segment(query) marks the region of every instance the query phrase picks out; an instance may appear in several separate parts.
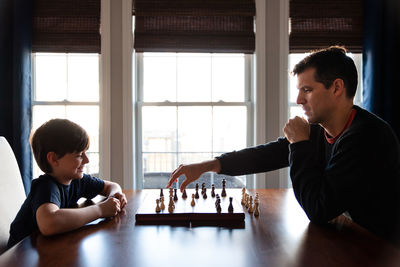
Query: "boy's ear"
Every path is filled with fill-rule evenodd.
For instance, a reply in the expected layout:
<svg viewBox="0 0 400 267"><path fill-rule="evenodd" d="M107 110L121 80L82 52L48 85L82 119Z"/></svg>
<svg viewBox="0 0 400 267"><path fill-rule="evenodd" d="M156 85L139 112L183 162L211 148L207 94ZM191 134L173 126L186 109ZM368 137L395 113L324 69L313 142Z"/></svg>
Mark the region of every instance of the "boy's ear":
<svg viewBox="0 0 400 267"><path fill-rule="evenodd" d="M54 152L48 152L47 155L47 160L51 166L57 166L58 162L58 158L59 159L56 153Z"/></svg>

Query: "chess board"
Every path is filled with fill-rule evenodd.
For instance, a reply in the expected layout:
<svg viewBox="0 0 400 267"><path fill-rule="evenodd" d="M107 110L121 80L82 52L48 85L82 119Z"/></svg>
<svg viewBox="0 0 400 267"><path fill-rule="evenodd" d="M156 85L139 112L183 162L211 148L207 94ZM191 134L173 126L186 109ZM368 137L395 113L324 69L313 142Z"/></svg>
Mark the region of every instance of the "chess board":
<svg viewBox="0 0 400 267"><path fill-rule="evenodd" d="M215 206L216 198L211 196L210 190L208 190L206 199L203 198L201 193L199 198L195 200L195 206L191 206L192 196L195 192L195 189L186 189L187 195L186 199L182 199L182 193L177 192L178 200L174 202L175 208L171 214L168 210L169 195L168 190L164 190L165 205L165 209L158 212L155 211L156 205L156 199L160 197L160 190L152 189L146 189L141 192L144 194L142 203L141 203L135 216L136 220L136 224L175 224L222 225L244 225L244 219L245 217L242 205L240 203L240 191L237 189L226 189L227 195L226 197L220 197L221 201L221 212L218 213ZM229 197L233 197L233 212L228 212L229 201ZM221 195L221 189L216 189L216 194Z"/></svg>

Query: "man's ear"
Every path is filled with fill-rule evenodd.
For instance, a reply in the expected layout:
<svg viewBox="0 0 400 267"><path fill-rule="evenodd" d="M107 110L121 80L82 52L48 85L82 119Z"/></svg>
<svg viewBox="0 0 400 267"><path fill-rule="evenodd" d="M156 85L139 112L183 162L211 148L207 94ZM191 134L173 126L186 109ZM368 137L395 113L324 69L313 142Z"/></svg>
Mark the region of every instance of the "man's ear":
<svg viewBox="0 0 400 267"><path fill-rule="evenodd" d="M338 96L342 95L346 90L344 85L344 81L342 79L338 78L334 80L332 85L334 88L334 94Z"/></svg>
<svg viewBox="0 0 400 267"><path fill-rule="evenodd" d="M47 155L47 160L49 164L53 167L53 166L57 166L58 164L58 160L59 158L55 152L48 152Z"/></svg>

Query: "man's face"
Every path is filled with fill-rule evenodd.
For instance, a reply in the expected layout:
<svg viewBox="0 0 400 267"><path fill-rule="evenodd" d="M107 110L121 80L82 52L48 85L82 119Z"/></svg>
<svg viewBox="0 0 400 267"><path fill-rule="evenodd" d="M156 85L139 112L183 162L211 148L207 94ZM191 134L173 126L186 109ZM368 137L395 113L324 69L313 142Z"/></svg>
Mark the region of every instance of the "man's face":
<svg viewBox="0 0 400 267"><path fill-rule="evenodd" d="M314 74L315 76L315 68L308 68L302 73L297 76L298 82L297 87L299 91L296 103L301 105L307 117L309 123L322 124L328 120L332 113L332 108L334 104L333 97L333 85L327 90L322 83L315 81Z"/></svg>

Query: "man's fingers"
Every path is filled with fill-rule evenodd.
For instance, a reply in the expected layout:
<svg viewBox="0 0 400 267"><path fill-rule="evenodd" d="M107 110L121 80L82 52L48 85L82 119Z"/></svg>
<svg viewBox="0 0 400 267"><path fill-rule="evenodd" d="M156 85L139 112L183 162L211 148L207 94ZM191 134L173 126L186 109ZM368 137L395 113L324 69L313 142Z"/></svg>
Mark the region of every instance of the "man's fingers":
<svg viewBox="0 0 400 267"><path fill-rule="evenodd" d="M181 176L183 173L181 168L178 169L180 170L176 172L172 174L171 173L171 177L166 187L169 188L173 183L174 182L178 179L176 178L180 178L178 177Z"/></svg>
<svg viewBox="0 0 400 267"><path fill-rule="evenodd" d="M190 182L188 179L185 179L182 183L180 187L180 191L183 192L183 191L187 186Z"/></svg>

